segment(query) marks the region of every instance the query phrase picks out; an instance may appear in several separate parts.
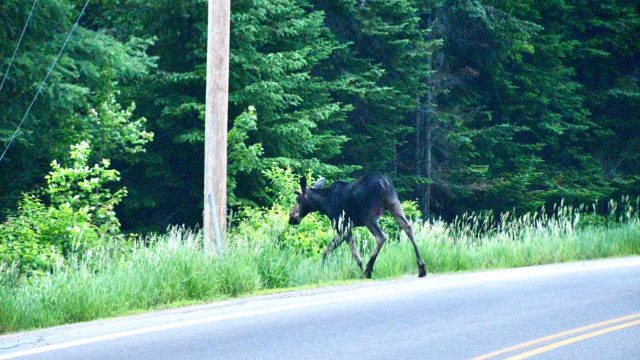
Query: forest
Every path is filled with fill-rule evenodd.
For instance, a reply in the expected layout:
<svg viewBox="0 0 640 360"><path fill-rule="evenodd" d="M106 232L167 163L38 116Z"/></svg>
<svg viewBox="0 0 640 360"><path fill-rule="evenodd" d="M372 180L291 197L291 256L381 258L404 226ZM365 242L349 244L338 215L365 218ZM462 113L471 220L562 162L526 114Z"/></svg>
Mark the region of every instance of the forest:
<svg viewBox="0 0 640 360"><path fill-rule="evenodd" d="M362 174L379 172L391 176L403 199L417 200L424 216L450 219L462 213L482 210L527 212L557 203L586 204L627 195L638 196L640 188L640 6L636 1L396 0L233 0L232 5L229 130L229 205L232 210L248 206L268 206L275 201L264 171L289 168L299 174L310 172L331 180L355 178ZM205 0L92 0L76 31L0 167L0 212L4 218L16 210L24 194L41 190L52 161L67 159L70 146L86 140L91 150L90 163L109 158L128 194L116 208L124 230L141 232L164 229L168 224L198 225L202 217L203 149L207 8ZM39 0L12 68L0 92L0 145L6 146L84 1ZM29 1L5 0L0 5L0 55L2 76L33 4Z"/></svg>

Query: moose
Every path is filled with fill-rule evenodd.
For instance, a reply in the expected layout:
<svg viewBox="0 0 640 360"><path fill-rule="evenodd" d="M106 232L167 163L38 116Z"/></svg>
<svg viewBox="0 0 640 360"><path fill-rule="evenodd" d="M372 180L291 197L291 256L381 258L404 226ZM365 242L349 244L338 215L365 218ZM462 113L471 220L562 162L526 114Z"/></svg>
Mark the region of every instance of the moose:
<svg viewBox="0 0 640 360"><path fill-rule="evenodd" d="M337 234L336 238L327 245L323 253L323 261L331 251L344 242L348 242L354 259L366 278L371 278L374 264L381 249L387 238L380 227L378 221L385 209L389 211L413 244L420 277L424 277L427 273L414 238L412 227L406 218L397 194L390 179L383 175L371 174L352 182L338 181L324 189L325 179L321 178L308 189L306 177L300 177L300 191L295 192L297 196L296 203L290 213L289 218L289 224L298 225L305 216L312 212L319 212L329 218ZM365 269L357 246L352 236L352 227L366 226L376 239L376 246Z"/></svg>

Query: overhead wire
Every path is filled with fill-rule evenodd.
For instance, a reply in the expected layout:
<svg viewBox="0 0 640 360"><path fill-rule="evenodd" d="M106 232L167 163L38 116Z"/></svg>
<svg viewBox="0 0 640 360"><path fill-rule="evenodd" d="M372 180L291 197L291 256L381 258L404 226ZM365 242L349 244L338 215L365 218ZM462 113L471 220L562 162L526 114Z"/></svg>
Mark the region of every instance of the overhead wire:
<svg viewBox="0 0 640 360"><path fill-rule="evenodd" d="M31 19L38 0L34 0L32 7L24 26L12 56L9 62L9 64L5 73L2 81L0 84L0 91L1 91L3 87L12 66L12 65L17 53L27 29L29 23Z"/></svg>
<svg viewBox="0 0 640 360"><path fill-rule="evenodd" d="M66 46L71 36L77 27L81 18L83 15L87 7L90 0L87 0L84 5L73 26L67 36L60 50L49 68L47 73L45 77L42 81L35 95L18 125L15 131L11 137L5 149L0 157L0 163L1 163L13 141L15 138L28 115L35 102L36 101L52 71L60 57Z"/></svg>

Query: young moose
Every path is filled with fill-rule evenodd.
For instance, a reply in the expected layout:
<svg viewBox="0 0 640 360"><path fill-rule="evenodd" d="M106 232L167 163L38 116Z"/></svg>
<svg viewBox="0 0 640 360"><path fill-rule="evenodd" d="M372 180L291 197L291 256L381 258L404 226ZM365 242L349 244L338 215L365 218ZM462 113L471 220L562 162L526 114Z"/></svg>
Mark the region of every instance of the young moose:
<svg viewBox="0 0 640 360"><path fill-rule="evenodd" d="M405 216L396 192L389 178L383 175L368 175L358 180L350 183L339 181L324 189L325 179L318 180L311 188L307 188L306 178L302 176L300 181L301 191L296 191L297 197L297 203L290 212L289 223L296 226L307 214L317 211L329 217L338 235L336 239L327 245L323 253L323 259L334 249L343 242L348 241L355 261L367 278L370 278L376 258L387 238L377 223L385 208L391 213L410 239L414 248L419 271L419 277L426 276L425 264L422 260L415 242L412 228ZM376 239L376 246L365 269L357 247L352 237L352 228L357 226L366 226Z"/></svg>

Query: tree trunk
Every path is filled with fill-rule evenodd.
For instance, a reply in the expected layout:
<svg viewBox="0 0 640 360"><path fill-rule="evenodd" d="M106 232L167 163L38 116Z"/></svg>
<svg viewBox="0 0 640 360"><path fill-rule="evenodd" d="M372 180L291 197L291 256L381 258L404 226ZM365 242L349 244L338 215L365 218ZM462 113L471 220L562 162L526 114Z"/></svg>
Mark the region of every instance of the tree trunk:
<svg viewBox="0 0 640 360"><path fill-rule="evenodd" d="M416 166L415 171L415 176L419 178L423 176L422 165L424 157L424 145L422 141L423 126L423 122L421 104L421 100L418 96L415 117L415 162ZM426 220L425 212L426 208L425 203L426 196L425 195L425 185L419 183L417 193L418 205L424 220Z"/></svg>
<svg viewBox="0 0 640 360"><path fill-rule="evenodd" d="M426 128L426 145L425 143L426 151L426 172L426 176L430 183L426 185L425 204L424 216L428 219L431 215L430 210L431 199L432 183L433 179L432 174L432 153L433 143L432 139L433 127L430 121Z"/></svg>

